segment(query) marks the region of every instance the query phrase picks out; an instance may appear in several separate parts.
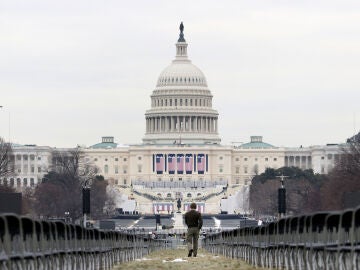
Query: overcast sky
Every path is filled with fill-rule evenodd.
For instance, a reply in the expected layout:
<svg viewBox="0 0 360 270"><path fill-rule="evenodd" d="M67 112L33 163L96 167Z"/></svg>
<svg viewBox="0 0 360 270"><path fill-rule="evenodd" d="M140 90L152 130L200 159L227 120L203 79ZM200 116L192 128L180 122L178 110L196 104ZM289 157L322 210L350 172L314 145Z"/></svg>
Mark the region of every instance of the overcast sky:
<svg viewBox="0 0 360 270"><path fill-rule="evenodd" d="M248 142L251 135L262 135L265 142L278 146L306 146L342 142L360 129L360 1L307 1L303 0L295 1L211 1L207 0L187 1L156 1L26 0L0 0L0 107L0 135L16 143L44 145L60 147L72 147L78 144L90 146L100 141L102 135L114 136L117 142L126 144L141 143L145 130L145 110L150 109L150 97L160 73L174 59L179 23L184 22L189 57L204 73L213 96L213 107L219 111L219 132L224 145L233 141Z"/></svg>

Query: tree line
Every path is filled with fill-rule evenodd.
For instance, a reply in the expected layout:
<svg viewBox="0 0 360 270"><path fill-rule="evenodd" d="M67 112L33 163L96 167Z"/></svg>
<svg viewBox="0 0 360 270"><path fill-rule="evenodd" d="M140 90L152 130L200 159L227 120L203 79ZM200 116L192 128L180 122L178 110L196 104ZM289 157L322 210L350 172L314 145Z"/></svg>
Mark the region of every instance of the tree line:
<svg viewBox="0 0 360 270"><path fill-rule="evenodd" d="M267 168L265 172L254 177L250 189L250 207L253 211L255 215L276 215L278 210L278 188L280 188L279 176L283 175L289 177L285 179L287 214L304 214L317 211L334 210L340 210L353 207L360 205L360 134L347 141L347 145L342 148L342 152L339 159L335 164L334 168L326 175L314 174L313 170L302 170L296 167L285 167L277 169Z"/></svg>
<svg viewBox="0 0 360 270"><path fill-rule="evenodd" d="M91 212L91 217L97 219L113 213L115 209L115 199L113 193L107 192L108 184L104 177L100 175L97 167L85 158L84 154L79 147L65 151L53 151L51 166L40 182L33 188L28 187L23 190L23 214L27 214L35 217L48 218L63 218L67 212L66 216L76 220L82 217L82 189L85 184L90 184L91 188L90 206ZM14 156L12 150L11 145L0 138L0 178L7 178L16 176L14 165ZM9 185L2 184L0 187L0 192L16 192L15 188Z"/></svg>

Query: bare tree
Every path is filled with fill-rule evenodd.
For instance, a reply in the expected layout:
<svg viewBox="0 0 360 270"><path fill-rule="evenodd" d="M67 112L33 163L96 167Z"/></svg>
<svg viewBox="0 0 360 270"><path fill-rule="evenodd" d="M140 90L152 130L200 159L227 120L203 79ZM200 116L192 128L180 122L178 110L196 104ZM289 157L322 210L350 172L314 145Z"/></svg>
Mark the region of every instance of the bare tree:
<svg viewBox="0 0 360 270"><path fill-rule="evenodd" d="M357 206L360 202L360 140L359 142L360 136L357 135L358 140L348 140L347 146L343 148L343 152L335 166L328 176L328 180L322 188L322 204L324 209L329 210L334 210Z"/></svg>
<svg viewBox="0 0 360 270"><path fill-rule="evenodd" d="M14 158L11 145L9 142L5 142L5 141L1 136L0 138L0 178L8 177L14 173Z"/></svg>
<svg viewBox="0 0 360 270"><path fill-rule="evenodd" d="M65 212L69 212L71 217L75 219L79 218L82 214L82 188L85 183L92 182L91 189L91 207L92 217L100 217L103 213L104 206L109 198L106 193L107 182L102 177L98 177L98 168L89 162L79 147L69 151L54 151L52 155L52 164L50 172L44 176L43 182L37 186L34 194L35 200L34 204L36 211L39 215L50 216L63 216Z"/></svg>

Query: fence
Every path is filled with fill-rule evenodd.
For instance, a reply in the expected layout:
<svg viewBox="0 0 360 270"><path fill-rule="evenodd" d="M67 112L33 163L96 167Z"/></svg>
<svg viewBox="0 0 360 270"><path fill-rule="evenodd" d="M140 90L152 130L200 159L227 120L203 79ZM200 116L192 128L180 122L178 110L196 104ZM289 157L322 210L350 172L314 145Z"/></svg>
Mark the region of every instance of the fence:
<svg viewBox="0 0 360 270"><path fill-rule="evenodd" d="M355 209L351 209L339 212L321 212L308 215L288 217L262 226L249 227L207 235L202 244L204 248L213 253L222 255L233 258L240 258L257 267L264 267L282 269L307 269L311 270L324 269L335 270L360 269L360 207Z"/></svg>
<svg viewBox="0 0 360 270"><path fill-rule="evenodd" d="M135 234L112 231L102 231L95 229L86 229L78 225L66 224L62 222L52 222L36 220L11 214L0 215L0 269L37 269L85 269L109 269L115 264L136 259L142 257L152 251L157 249L166 248L166 241L162 240L153 240L148 235Z"/></svg>

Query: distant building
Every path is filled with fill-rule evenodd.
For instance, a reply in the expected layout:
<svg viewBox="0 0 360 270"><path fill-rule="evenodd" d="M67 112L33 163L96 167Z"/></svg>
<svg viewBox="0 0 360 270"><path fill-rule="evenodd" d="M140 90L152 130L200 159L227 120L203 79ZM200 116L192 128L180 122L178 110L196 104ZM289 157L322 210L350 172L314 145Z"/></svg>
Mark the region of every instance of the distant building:
<svg viewBox="0 0 360 270"><path fill-rule="evenodd" d="M230 195L235 195L239 198L244 198L246 189L254 175L263 173L266 168L279 168L285 166L294 166L303 169L313 169L315 173L326 174L332 169L341 152L339 145L329 145L293 148L277 147L263 141L262 136L251 136L250 142L236 145L221 145L221 139L218 130L218 111L212 107L212 95L208 87L206 78L200 69L191 63L187 55L187 45L182 30L176 45L176 56L172 63L161 72L151 96L151 107L145 113L145 135L141 144L133 145L118 145L111 136L103 137L101 142L84 149L87 160L98 166L102 175L123 194L123 200L136 200L136 211L149 213L170 212L176 209L176 199L182 198L184 208L191 200L196 200L200 206L199 210L205 212L220 212L220 199ZM17 177L13 177L14 185L29 186L37 184L51 164L51 147L20 146L14 148ZM239 211L246 211L246 203L242 202L238 207ZM9 183L9 179L3 180Z"/></svg>

